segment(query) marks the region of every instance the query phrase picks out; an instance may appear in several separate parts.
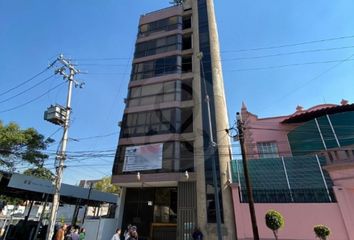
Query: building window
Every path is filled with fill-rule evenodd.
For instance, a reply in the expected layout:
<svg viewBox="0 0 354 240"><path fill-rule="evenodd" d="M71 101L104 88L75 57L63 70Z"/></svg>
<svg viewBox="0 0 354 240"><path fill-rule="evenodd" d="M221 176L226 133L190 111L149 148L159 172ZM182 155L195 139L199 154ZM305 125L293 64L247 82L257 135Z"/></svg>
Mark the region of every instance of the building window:
<svg viewBox="0 0 354 240"><path fill-rule="evenodd" d="M155 77L167 74L180 73L181 71L180 57L178 56L169 56L171 57L167 57L158 59L152 61L148 61L140 63L134 64L133 66L131 79L132 81Z"/></svg>
<svg viewBox="0 0 354 240"><path fill-rule="evenodd" d="M193 142L180 142L180 168L182 171L186 171L186 170L190 171L194 171L194 151Z"/></svg>
<svg viewBox="0 0 354 240"><path fill-rule="evenodd" d="M169 31L174 30L180 28L182 28L182 17L178 16L174 16L172 17L166 18L139 26L139 37L142 37L147 36L152 33L162 31Z"/></svg>
<svg viewBox="0 0 354 240"><path fill-rule="evenodd" d="M183 19L183 25L182 29L185 30L183 29L187 29L191 28L191 16L184 16Z"/></svg>
<svg viewBox="0 0 354 240"><path fill-rule="evenodd" d="M278 158L279 156L278 147L276 142L260 142L256 144L258 145L257 146L258 152L260 158Z"/></svg>
<svg viewBox="0 0 354 240"><path fill-rule="evenodd" d="M182 59L182 73L185 73L192 72L192 56L183 56Z"/></svg>
<svg viewBox="0 0 354 240"><path fill-rule="evenodd" d="M134 113L129 113L125 115L123 120L124 124L122 129L123 131L123 137L127 137L148 136L159 134L178 133L187 133L193 131L193 112L192 108L172 108L168 109L162 109L151 111L142 112Z"/></svg>
<svg viewBox="0 0 354 240"><path fill-rule="evenodd" d="M185 35L184 37L183 35L182 46L182 50L187 50L192 48L192 35Z"/></svg>
<svg viewBox="0 0 354 240"><path fill-rule="evenodd" d="M191 108L183 108L181 112L181 133L186 133L193 132L193 109Z"/></svg>
<svg viewBox="0 0 354 240"><path fill-rule="evenodd" d="M143 112L126 114L124 118L125 118L125 124L123 130L123 137L131 137L144 136L148 135L149 136L158 134L175 133L179 131L180 127L180 122L176 116L181 111L178 109L162 109L164 110L159 110Z"/></svg>
<svg viewBox="0 0 354 240"><path fill-rule="evenodd" d="M165 102L169 102L179 100L180 98L179 96L181 91L179 81L169 81L169 82L147 85L136 87L130 88L128 103L128 107L140 106L145 105L155 104Z"/></svg>
<svg viewBox="0 0 354 240"><path fill-rule="evenodd" d="M181 89L182 89L181 96L181 100L183 101L192 100L193 96L193 92L192 81L191 79L187 80L183 80L182 82Z"/></svg>
<svg viewBox="0 0 354 240"><path fill-rule="evenodd" d="M140 43L136 45L134 57L137 58L148 56L176 50L181 50L182 48L182 35L172 35L174 36L170 36Z"/></svg>

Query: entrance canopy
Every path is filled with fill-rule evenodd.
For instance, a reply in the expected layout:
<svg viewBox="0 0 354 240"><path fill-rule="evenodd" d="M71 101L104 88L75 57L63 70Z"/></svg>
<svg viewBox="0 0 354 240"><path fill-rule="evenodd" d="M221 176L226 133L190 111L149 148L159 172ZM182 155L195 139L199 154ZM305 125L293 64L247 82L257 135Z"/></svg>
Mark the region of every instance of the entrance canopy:
<svg viewBox="0 0 354 240"><path fill-rule="evenodd" d="M0 171L0 195L18 198L25 200L44 201L44 200L48 194L48 200L52 201L54 191L54 187L51 181L16 173L12 174L7 172ZM90 189L66 184L62 184L60 194L60 202L64 204L71 204L73 205L78 203L78 200L80 200L80 205L88 205L95 206L99 204L104 203L117 204L118 196L114 194L101 192L93 189L91 191Z"/></svg>

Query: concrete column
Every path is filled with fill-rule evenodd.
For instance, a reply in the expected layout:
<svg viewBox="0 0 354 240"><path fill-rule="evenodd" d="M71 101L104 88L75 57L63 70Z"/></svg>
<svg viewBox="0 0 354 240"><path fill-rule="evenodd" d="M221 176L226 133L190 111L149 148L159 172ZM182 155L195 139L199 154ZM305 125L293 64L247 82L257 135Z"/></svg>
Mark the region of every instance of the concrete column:
<svg viewBox="0 0 354 240"><path fill-rule="evenodd" d="M230 139L228 135L224 130L229 128L227 109L224 88L222 69L221 63L219 43L213 0L207 0L207 6L209 26L210 48L212 72L214 99L216 126L216 141L218 145L219 156L220 176L222 192L223 202L224 224L226 229L224 239L232 240L236 239L236 229L233 211L230 211L233 207L231 190L228 184L227 173L228 169L227 168L228 164L231 159L230 150Z"/></svg>
<svg viewBox="0 0 354 240"><path fill-rule="evenodd" d="M203 143L203 134L202 111L202 105L204 100L202 98L201 79L200 66L200 62L197 56L200 51L199 46L199 35L198 12L198 1L192 1L192 11L193 13L192 18L193 40L193 94L194 108L193 112L194 152L194 164L196 176L197 202L197 224L200 228L203 233L207 233L207 220L206 197L205 174Z"/></svg>
<svg viewBox="0 0 354 240"><path fill-rule="evenodd" d="M115 219L117 219L117 226L121 228L123 227L122 224L123 217L124 211L125 201L126 191L126 187L121 187L121 192L117 202L117 206L115 215Z"/></svg>

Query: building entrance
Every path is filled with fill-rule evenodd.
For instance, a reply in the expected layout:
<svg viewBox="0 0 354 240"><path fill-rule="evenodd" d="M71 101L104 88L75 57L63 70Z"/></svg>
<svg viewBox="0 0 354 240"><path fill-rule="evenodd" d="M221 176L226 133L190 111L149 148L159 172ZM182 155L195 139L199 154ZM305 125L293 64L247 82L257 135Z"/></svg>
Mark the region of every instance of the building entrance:
<svg viewBox="0 0 354 240"><path fill-rule="evenodd" d="M150 187L144 187L142 188L127 188L126 193L122 227L124 229L130 224L137 226L139 237L139 239L159 240L162 239L176 239L177 219L177 187L162 187L158 188Z"/></svg>

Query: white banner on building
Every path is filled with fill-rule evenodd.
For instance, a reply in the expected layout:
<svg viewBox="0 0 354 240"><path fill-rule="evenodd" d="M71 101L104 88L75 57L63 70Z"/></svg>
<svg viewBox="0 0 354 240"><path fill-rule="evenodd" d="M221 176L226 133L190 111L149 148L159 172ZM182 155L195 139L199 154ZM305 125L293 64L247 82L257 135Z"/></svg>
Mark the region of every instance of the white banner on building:
<svg viewBox="0 0 354 240"><path fill-rule="evenodd" d="M153 144L143 145L137 146L127 147L125 151L125 156L123 168L123 172L135 171L154 170L162 168L162 156L163 146L162 142L157 144Z"/></svg>

